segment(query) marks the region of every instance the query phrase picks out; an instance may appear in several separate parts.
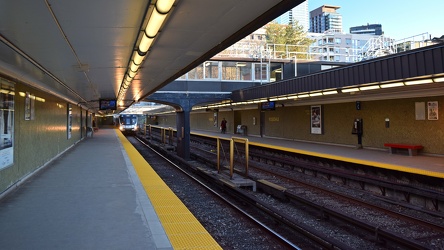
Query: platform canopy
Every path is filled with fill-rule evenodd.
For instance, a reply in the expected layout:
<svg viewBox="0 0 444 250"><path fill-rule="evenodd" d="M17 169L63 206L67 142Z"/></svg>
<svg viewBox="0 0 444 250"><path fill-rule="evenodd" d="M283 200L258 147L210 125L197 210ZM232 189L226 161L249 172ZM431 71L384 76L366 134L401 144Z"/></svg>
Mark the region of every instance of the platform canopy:
<svg viewBox="0 0 444 250"><path fill-rule="evenodd" d="M71 101L75 102L97 111L100 99L118 99L118 109L124 109L133 103L143 99L211 57L302 2L302 0L269 0L265 1L249 0L153 0L43 0L37 1L15 0L0 3L0 72Z"/></svg>

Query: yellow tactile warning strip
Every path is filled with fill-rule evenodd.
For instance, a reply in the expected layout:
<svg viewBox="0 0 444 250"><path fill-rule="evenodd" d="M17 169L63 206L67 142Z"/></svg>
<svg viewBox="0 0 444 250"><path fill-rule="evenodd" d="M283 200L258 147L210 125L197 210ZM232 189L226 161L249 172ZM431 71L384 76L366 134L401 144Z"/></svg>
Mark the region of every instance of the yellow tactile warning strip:
<svg viewBox="0 0 444 250"><path fill-rule="evenodd" d="M330 159L337 160L359 164L382 168L387 169L410 173L441 178L444 178L444 174L439 172L430 171L422 169L414 168L398 165L386 163L365 160L335 155L314 152L305 150L301 150L297 149L271 145L255 142L250 141L249 144L267 148L275 149L284 151L297 153L302 154L315 156ZM197 133L193 132L193 134L204 136L212 138L216 138L218 137L205 134Z"/></svg>
<svg viewBox="0 0 444 250"><path fill-rule="evenodd" d="M171 190L157 174L148 163L122 134L120 131L116 130L118 136L147 194L174 249L222 249L219 245L181 201Z"/></svg>
<svg viewBox="0 0 444 250"><path fill-rule="evenodd" d="M328 154L313 152L304 150L300 150L296 149L270 145L254 142L250 142L249 145L255 145L268 148L276 149L284 151L315 156L330 159L337 160L354 163L366 165L376 167L393 170L429 176L441 178L444 178L444 174L437 172L414 168L398 165L378 162L346 157Z"/></svg>

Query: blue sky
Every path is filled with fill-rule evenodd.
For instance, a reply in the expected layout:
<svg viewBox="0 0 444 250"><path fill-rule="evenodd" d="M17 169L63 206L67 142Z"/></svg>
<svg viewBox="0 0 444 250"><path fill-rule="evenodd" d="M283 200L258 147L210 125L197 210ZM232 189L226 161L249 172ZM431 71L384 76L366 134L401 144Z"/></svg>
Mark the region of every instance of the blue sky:
<svg viewBox="0 0 444 250"><path fill-rule="evenodd" d="M427 32L433 37L439 37L444 35L444 0L425 0L421 1L399 0L373 0L369 1L347 0L308 0L308 6L309 12L323 5L333 5L342 7L336 11L341 14L343 19L343 28L344 32L348 33L350 27L364 25L368 23L382 24L382 28L386 36L396 39L401 39L421 34Z"/></svg>

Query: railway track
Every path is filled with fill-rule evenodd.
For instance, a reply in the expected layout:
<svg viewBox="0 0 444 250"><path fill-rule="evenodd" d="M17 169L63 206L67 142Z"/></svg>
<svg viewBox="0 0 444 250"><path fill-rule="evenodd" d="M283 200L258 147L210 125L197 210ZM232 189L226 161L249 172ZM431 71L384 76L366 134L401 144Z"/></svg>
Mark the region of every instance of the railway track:
<svg viewBox="0 0 444 250"><path fill-rule="evenodd" d="M278 193L279 199L289 201L297 206L302 206L310 211L312 215L324 221L329 221L341 224L341 227L350 227L346 230L359 232L357 237L369 239L367 246L373 245L375 247L382 245L387 246L414 249L435 249L443 246L442 240L444 230L440 224L420 219L400 213L389 211L383 207L379 207L370 203L366 203L358 199L336 192L302 181L296 181L296 179L288 178L290 171L283 171L279 173L282 169L276 167L264 166L264 164L250 161L250 165L254 171L250 170L251 178L257 180L261 179L273 184L265 188L270 194L274 194ZM192 150L192 152L201 152L193 157L204 159L208 163L215 159L214 150L203 150L199 145L211 145L211 141L201 142L193 143L199 150ZM287 215L291 208L287 208L287 211L283 212L274 211L277 217L281 217L290 220L291 216ZM349 211L356 210L358 206L361 214ZM308 229L306 231L316 234L316 230ZM443 217L436 217L436 221L441 221ZM371 219L362 219L369 214ZM290 214L300 212L298 211L290 212ZM262 153L260 159L265 158ZM291 222L302 225L296 221ZM333 242L330 246L337 244ZM276 158L271 161L275 162ZM354 217L350 215L354 213Z"/></svg>
<svg viewBox="0 0 444 250"><path fill-rule="evenodd" d="M164 156L159 152L142 140L132 136L129 140L147 160L156 171L166 182L174 176L168 185L174 190L174 186L176 186L175 193L179 195L187 191L193 194L184 195L181 200L188 200L188 206L193 207L196 203L203 204L213 203L211 200L217 199L225 204L220 214L226 213L226 206L229 206L231 210L235 210L236 214L234 220L239 222L241 216L257 227L256 233L258 236L245 235L246 228L226 228L225 230L231 231L230 235L243 235L254 238L260 238L261 242L256 243L247 239L248 243L238 243L248 245L248 248L261 249L302 249L260 221L253 215L251 215L251 208L249 212L242 207L243 203L236 202L226 197L227 189L220 190L221 186L217 186L218 189L214 186L209 185L197 175L188 167L180 166ZM206 197L202 197L196 196L192 189L196 189L196 184L201 189L205 189ZM177 183L179 179L183 179L178 175L186 176L188 183L183 185ZM233 241L241 241L241 239L232 238L218 239L225 243ZM231 224L232 222L220 221L224 218L218 218L217 221L223 224ZM195 183L193 187L189 186L190 179ZM252 235L254 233L250 225L248 229ZM192 197L196 197L197 201L192 201ZM227 248L237 248L239 247L227 246ZM202 212L193 212L193 214L198 214ZM245 222L242 222L242 226L246 226ZM207 209L214 209L214 205L212 207ZM213 221L209 224L217 223ZM204 191L197 191L201 193ZM304 243L310 245L311 243ZM264 245L264 239L266 244Z"/></svg>

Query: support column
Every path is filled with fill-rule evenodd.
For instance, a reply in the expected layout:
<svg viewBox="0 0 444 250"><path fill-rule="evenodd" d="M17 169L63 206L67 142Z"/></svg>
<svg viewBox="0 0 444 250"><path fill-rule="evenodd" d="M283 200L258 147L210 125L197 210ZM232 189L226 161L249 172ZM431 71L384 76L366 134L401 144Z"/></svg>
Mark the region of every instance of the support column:
<svg viewBox="0 0 444 250"><path fill-rule="evenodd" d="M177 137L178 141L177 142L177 155L186 160L190 160L190 112L191 108L189 107L183 107L183 110L176 113L176 117Z"/></svg>
<svg viewBox="0 0 444 250"><path fill-rule="evenodd" d="M204 93L186 93L188 92L180 93L175 92L173 93L168 92L166 93L154 93L144 100L148 101L160 103L172 106L172 107L176 108L176 118L177 140L177 155L182 158L186 160L190 160L190 114L193 106L197 104L202 103L214 102L224 100L229 100L232 94L222 93L214 93L210 94Z"/></svg>

